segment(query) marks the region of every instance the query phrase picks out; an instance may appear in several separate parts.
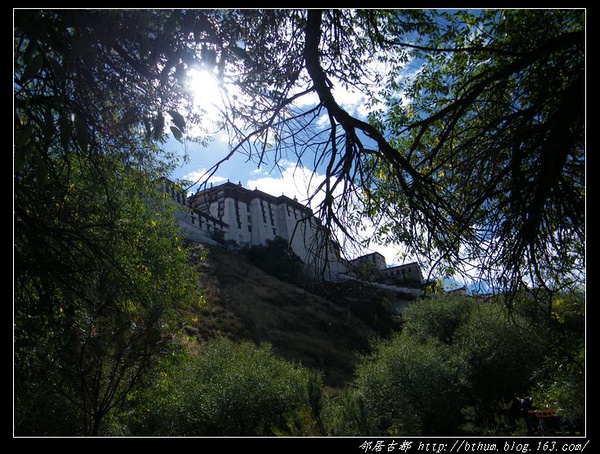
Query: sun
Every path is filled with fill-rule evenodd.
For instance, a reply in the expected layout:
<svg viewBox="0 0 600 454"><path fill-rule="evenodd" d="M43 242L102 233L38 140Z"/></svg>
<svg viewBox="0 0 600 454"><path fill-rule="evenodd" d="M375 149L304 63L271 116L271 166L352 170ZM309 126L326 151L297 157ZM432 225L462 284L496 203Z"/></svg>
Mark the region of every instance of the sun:
<svg viewBox="0 0 600 454"><path fill-rule="evenodd" d="M221 89L216 75L207 69L196 69L194 68L187 71L187 89L191 92L193 99L195 105L208 112L218 112L223 105L223 101Z"/></svg>

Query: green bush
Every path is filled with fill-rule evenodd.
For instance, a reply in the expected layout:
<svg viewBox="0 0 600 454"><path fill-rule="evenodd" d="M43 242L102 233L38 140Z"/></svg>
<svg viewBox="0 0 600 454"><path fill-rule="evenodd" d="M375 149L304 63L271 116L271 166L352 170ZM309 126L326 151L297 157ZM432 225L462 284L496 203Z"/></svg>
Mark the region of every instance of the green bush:
<svg viewBox="0 0 600 454"><path fill-rule="evenodd" d="M324 403L323 416L329 435L336 436L373 435L379 431L372 425L376 423L370 419L366 412L364 402L356 387L350 387L342 390L339 395L328 398Z"/></svg>
<svg viewBox="0 0 600 454"><path fill-rule="evenodd" d="M524 434L524 424L513 406L516 396L533 395L539 403L555 405L572 420L573 430L580 431L583 421L580 410L584 392L581 385L584 369L576 361L567 362L556 346L549 348L548 339L559 341L561 347L583 355L578 321L582 314L563 311L545 321L523 301L520 310L507 312L501 301L476 302L472 297L449 295L413 302L404 314L406 321L403 331L386 340L374 343L371 353L359 358L353 383L335 394L324 395L322 377L316 372L277 358L268 344L235 343L224 338L211 341L194 354L184 349L182 355L165 362L154 387L131 398L131 411L122 413L124 423L111 425L127 435L198 435L233 436L237 435L430 436L502 435Z"/></svg>
<svg viewBox="0 0 600 454"><path fill-rule="evenodd" d="M361 430L370 435L491 435L520 433L520 422L512 412L515 397L530 394L535 383L541 383L540 373L546 384L562 376L543 367L551 357L555 364L558 357L551 353L548 340L557 337L561 331L545 322L540 316L529 312L528 301L522 301L519 310L508 312L501 300L482 303L469 296L444 295L415 301L404 311L405 323L403 331L392 338L375 346L371 354L361 359L357 366L353 392L339 400L336 411L329 409L327 414L333 431ZM573 387L560 387L573 405L578 382L572 378ZM568 345L567 336L562 341L563 349ZM578 352L576 343L572 351ZM570 410L570 414L576 414L577 410ZM580 370L573 366L570 370Z"/></svg>
<svg viewBox="0 0 600 454"><path fill-rule="evenodd" d="M465 394L475 410L469 419L472 426L477 428L477 434L487 435L490 430L492 434L511 432L506 420L506 405L517 396L525 395L532 385L532 374L539 365L548 351L540 341L541 331L539 327L517 313L508 314L501 303L477 305L471 313L469 320L463 324L457 332L453 348L456 361L463 365L462 379Z"/></svg>
<svg viewBox="0 0 600 454"><path fill-rule="evenodd" d="M457 370L450 361L451 352L448 346L433 339L427 342L421 342L410 336L395 335L390 342L381 343L373 354L362 359L358 366L355 384L359 398L363 403L369 421L368 426L378 435L446 435L454 433L461 420L461 412L462 402Z"/></svg>
<svg viewBox="0 0 600 454"><path fill-rule="evenodd" d="M472 310L480 304L475 299L456 294L446 294L429 298L423 298L415 301L406 308L403 313L406 323L404 327L405 333L421 341L426 341L430 339L436 339L447 344L452 344L456 331L467 322Z"/></svg>
<svg viewBox="0 0 600 454"><path fill-rule="evenodd" d="M218 338L209 342L196 354L186 356L184 360L172 365L163 373L161 383L144 397L145 405L136 402L136 408L142 412L136 415L136 423L129 428L133 435L252 436L268 435L285 433L293 414L306 411L310 414L310 407L308 385L311 371L301 366L276 357L268 343L257 346L248 342L236 343L225 338Z"/></svg>
<svg viewBox="0 0 600 454"><path fill-rule="evenodd" d="M277 237L272 240L267 240L264 245L255 245L244 249L243 251L250 261L267 273L277 278L287 282L298 284L303 283L305 273L303 261L291 250L287 241L281 237Z"/></svg>

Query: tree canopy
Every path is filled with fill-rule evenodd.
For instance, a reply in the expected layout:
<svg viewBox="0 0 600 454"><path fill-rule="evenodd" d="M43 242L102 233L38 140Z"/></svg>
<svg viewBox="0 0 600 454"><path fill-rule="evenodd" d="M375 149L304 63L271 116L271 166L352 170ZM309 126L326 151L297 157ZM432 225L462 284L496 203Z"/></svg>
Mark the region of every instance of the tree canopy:
<svg viewBox="0 0 600 454"><path fill-rule="evenodd" d="M242 154L255 164L277 165L291 159L326 176L317 190L323 195L317 214L333 234L359 240L366 218L375 226L371 240L400 244L437 276L467 271L510 295L526 288L547 307L547 323L559 323L568 342L561 342L554 357L540 367L539 393L556 402L569 402L578 410L584 347L572 331L581 331L579 299L575 318L557 310L557 304L570 307L563 295L585 283L585 9L390 10L368 9L144 9L14 9L14 284L15 430L22 434L100 434L107 414L149 378L158 358L164 357L182 324L176 310L200 299L185 246L178 237L168 204L153 189L153 181L169 172L183 158L167 152L161 147L170 136L182 142L209 140L203 109L195 104L186 82L190 69L210 71L219 78L224 98L220 126L229 136L230 156ZM414 349L416 359L426 358L437 384L453 383L439 363L465 313L450 313L438 350ZM358 115L343 109L343 91L361 93L367 115ZM494 319L479 324L472 338L486 342L485 329ZM423 413L428 432L446 424ZM564 377L571 386L552 391L555 377Z"/></svg>
<svg viewBox="0 0 600 454"><path fill-rule="evenodd" d="M125 400L131 391L144 385L158 358L170 351L183 322L179 309L202 302L189 255L176 229L172 203L155 191L155 179L169 164L141 131L122 119L137 96L144 97L141 92L122 92L122 77L95 37L106 34L106 29L81 28L76 15L37 11L16 12L14 89L15 99L14 194L14 320L15 433L19 435L101 435L106 415ZM149 90L152 84L149 79L144 86Z"/></svg>
<svg viewBox="0 0 600 454"><path fill-rule="evenodd" d="M585 9L388 10L331 9L181 10L27 10L15 12L15 46L24 68L15 74L16 106L39 112L37 121L45 135L81 146L99 140L104 150L127 154L126 159L147 160L157 157L146 148L133 149L131 143L139 138L161 142L169 132L180 141L190 137L186 132L203 119L185 89L185 74L190 68L201 67L217 73L228 101L222 113L222 126L229 134L231 155L242 152L257 164L268 162L276 166L285 158L324 172L325 178L319 189L325 194L318 213L330 228L355 239L366 215L376 225L374 239L400 244L440 275L465 269L506 291L527 285L554 288L583 279L585 246ZM362 92L370 115L364 119L345 111L335 89L343 88ZM33 123L17 121L15 160L34 159L25 145L31 138ZM25 80L30 90L44 82L57 84L55 93L34 92L24 100ZM45 174L43 159L37 157L39 175ZM50 126L49 109L57 109L53 122Z"/></svg>

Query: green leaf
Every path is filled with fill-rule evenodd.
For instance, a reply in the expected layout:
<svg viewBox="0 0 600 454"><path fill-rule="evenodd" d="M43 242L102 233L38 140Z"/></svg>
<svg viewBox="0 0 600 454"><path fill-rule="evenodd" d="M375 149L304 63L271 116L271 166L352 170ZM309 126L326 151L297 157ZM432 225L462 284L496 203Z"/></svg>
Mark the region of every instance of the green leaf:
<svg viewBox="0 0 600 454"><path fill-rule="evenodd" d="M183 135L181 131L177 128L175 126L171 126L170 128L176 140L182 143L183 143Z"/></svg>
<svg viewBox="0 0 600 454"><path fill-rule="evenodd" d="M171 117L173 122L178 129L182 132L184 132L186 127L185 119L184 118L181 114L176 111L172 110L168 111L168 112Z"/></svg>

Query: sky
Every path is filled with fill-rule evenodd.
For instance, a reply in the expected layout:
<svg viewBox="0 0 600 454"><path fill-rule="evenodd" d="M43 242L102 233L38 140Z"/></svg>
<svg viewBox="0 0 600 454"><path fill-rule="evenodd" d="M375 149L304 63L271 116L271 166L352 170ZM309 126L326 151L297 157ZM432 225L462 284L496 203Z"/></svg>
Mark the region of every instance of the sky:
<svg viewBox="0 0 600 454"><path fill-rule="evenodd" d="M274 196L284 195L291 198L297 198L299 202L304 203L314 209L318 203L318 198L310 205L307 200L312 191L324 177L317 172L313 176L313 169L297 167L295 161L279 161L279 168L265 167L258 167L256 163L248 161L247 157L240 154L235 154L220 165L218 169L208 177L207 171L229 154L229 148L227 137L216 133L208 146L185 141L183 144L172 138L164 145L165 151L175 153L179 156L188 155L189 159L178 167L169 177L174 180L200 181L215 185L229 181L242 184L247 189L258 189ZM220 103L218 95L219 90L214 79L202 71L191 73L190 81L191 87L200 87L198 91L193 91L196 102L206 110L209 117L217 114ZM364 94L337 89L336 98L342 107L350 114L365 118L368 112L364 109L365 103ZM412 261L398 258L403 251L400 245L389 246L376 244L364 249L355 251L347 251L351 258L361 253L378 252L385 256L388 267ZM315 95L314 99L308 98L304 102L317 104L318 100ZM199 186L195 186L189 189L193 193Z"/></svg>
<svg viewBox="0 0 600 454"><path fill-rule="evenodd" d="M188 160L177 167L169 177L173 180L182 180L205 183L216 185L227 182L241 183L244 188L257 189L274 196L284 195L305 204L314 210L320 201L316 197L311 206L308 202L308 198L324 177L313 169L298 167L295 161L279 161L279 168L260 167L242 154L235 154L220 164L216 171L212 172L213 167L230 153L227 137L220 133L216 133L208 145L185 141L181 143L172 138L163 146L165 151L181 156L188 155ZM223 105L219 98L219 89L215 79L203 71L199 71L190 74L190 85L197 104L206 110L206 118L216 117L219 108ZM403 245L395 244L369 244L368 248L348 247L345 251L347 258L353 258L370 252L379 252L385 257L387 266L393 266L418 261L418 257L405 257ZM365 109L366 101L362 93L343 90L336 88L334 94L339 104L351 115L364 119L368 113ZM449 289L459 287L464 284L449 280L446 286ZM304 100L306 105L317 104L318 99L315 94L313 99L309 98ZM367 238L372 236L367 227L363 236ZM198 184L189 188L189 192L195 192L198 188Z"/></svg>
<svg viewBox="0 0 600 454"><path fill-rule="evenodd" d="M246 162L246 157L239 155L234 155L227 161L207 180L206 172L229 152L226 141L215 141L207 147L197 144L188 144L189 162L177 168L170 178L175 180L204 181L216 185L229 181L236 183L242 182L243 187L253 190L258 189L274 196L285 195L304 203L307 198L307 190L312 172L309 168L300 169L292 162L283 162L283 170L260 169L253 162ZM396 245L372 244L360 251L354 249L348 249L348 254L353 258L363 253L378 252L385 257L387 266L393 266L414 261L410 258L405 260L399 257L403 251L402 245ZM446 290L462 287L464 282L451 279L447 279L444 284ZM173 139L167 145L171 150L184 152L182 144ZM317 174L312 180L313 187L321 180L322 176ZM473 285L469 284L470 290L477 290ZM484 287L481 291L486 292L488 287ZM365 232L366 237L370 232ZM190 189L194 192L195 188Z"/></svg>

